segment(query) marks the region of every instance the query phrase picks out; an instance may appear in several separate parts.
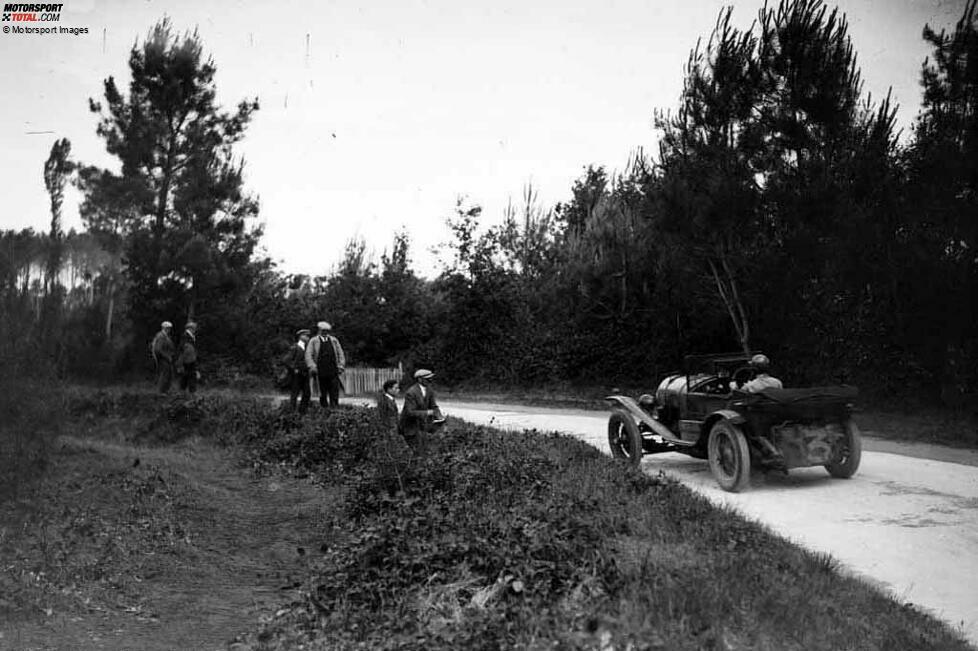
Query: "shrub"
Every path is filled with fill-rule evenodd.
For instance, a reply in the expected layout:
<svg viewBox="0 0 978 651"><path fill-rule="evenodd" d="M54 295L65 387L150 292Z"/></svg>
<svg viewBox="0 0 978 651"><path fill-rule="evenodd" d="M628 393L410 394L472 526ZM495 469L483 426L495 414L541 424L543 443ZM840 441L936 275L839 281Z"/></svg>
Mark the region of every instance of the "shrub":
<svg viewBox="0 0 978 651"><path fill-rule="evenodd" d="M0 356L0 461L0 499L16 495L26 481L46 467L53 441L61 430L64 403L62 387L52 379L54 375L25 367L21 360Z"/></svg>

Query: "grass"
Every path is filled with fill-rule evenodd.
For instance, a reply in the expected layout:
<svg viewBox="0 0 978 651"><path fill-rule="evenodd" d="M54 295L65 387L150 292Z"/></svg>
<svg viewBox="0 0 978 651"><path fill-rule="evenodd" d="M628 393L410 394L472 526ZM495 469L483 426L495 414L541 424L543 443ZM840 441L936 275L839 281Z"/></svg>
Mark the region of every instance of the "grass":
<svg viewBox="0 0 978 651"><path fill-rule="evenodd" d="M71 420L49 454L46 472L24 482L17 496L0 501L0 649L133 649L156 650L221 648L229 638L255 628L284 599L299 597L296 589L306 577L309 557L297 551L314 550L331 538L322 526L331 505L330 494L308 481L269 475L258 478L189 418L215 409L230 417L266 407L268 403L165 400L150 394L72 391L67 400Z"/></svg>
<svg viewBox="0 0 978 651"><path fill-rule="evenodd" d="M0 500L16 497L27 479L43 471L48 464L54 439L59 432L63 418L63 393L56 383L39 379L29 379L13 377L4 370L0 375Z"/></svg>
<svg viewBox="0 0 978 651"><path fill-rule="evenodd" d="M352 482L341 519L348 532L317 561L306 585L306 601L285 606L276 619L240 643L251 649L440 648L885 649L963 649L969 647L941 623L838 571L832 558L807 552L730 512L716 508L678 483L620 466L578 440L543 433L509 434L459 423L438 436L425 456L407 461L401 470L406 491L375 472L370 457L341 469ZM314 468L305 454L288 455L288 449L269 439L273 460L298 468ZM305 439L301 428L290 433L294 444ZM347 414L353 421L370 415L358 409Z"/></svg>
<svg viewBox="0 0 978 651"><path fill-rule="evenodd" d="M15 584L3 590L38 618L55 609L85 619L90 603L113 612L112 626L119 626L118 603L140 609L126 615L132 639L155 639L154 648L185 647L191 638L174 638L189 612L200 618L226 601L224 618L208 631L233 631L232 649L496 649L500 648L689 649L967 649L967 645L944 624L840 572L831 558L807 552L726 510L718 509L676 482L620 465L575 439L547 433L509 434L456 422L434 437L424 455L399 454L390 463L370 409L342 409L327 417L315 412L303 420L261 401L205 396L188 401L117 392L80 392L68 399L72 437L54 456L31 517L4 531L4 558L16 558ZM277 597L274 585L250 575L284 569L288 590ZM260 550L298 546L305 551L288 561ZM182 587L190 594L182 611L167 603ZM240 602L246 588L265 598L248 609ZM215 444L233 453L238 469L227 467ZM255 484L288 486L288 494L251 489ZM328 504L323 510L290 510L289 504ZM215 565L228 568L218 581ZM162 563L155 574L145 564Z"/></svg>
<svg viewBox="0 0 978 651"><path fill-rule="evenodd" d="M869 434L892 440L920 443L932 443L954 447L978 449L978 413L961 410L944 410L933 408L918 409L912 412L874 409L869 408L859 412L856 417L861 428Z"/></svg>

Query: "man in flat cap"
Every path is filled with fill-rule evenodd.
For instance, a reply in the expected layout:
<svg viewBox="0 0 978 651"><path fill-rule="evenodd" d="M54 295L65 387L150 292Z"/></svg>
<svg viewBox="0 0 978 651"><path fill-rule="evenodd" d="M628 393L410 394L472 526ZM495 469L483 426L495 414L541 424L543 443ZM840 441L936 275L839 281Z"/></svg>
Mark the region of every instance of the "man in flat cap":
<svg viewBox="0 0 978 651"><path fill-rule="evenodd" d="M745 383L741 390L750 393L760 393L768 389L779 389L783 388L781 380L775 377L770 375L770 360L765 354L755 354L751 359L749 365L755 372L755 377L751 380Z"/></svg>
<svg viewBox="0 0 978 651"><path fill-rule="evenodd" d="M172 323L168 321L163 321L160 330L154 337L150 346L157 372L157 387L160 393L164 394L168 393L172 382L175 347L171 337Z"/></svg>
<svg viewBox="0 0 978 651"><path fill-rule="evenodd" d="M180 388L190 394L195 394L199 374L197 370L198 355L196 343L197 324L189 320L186 325L179 346L179 354L175 363L176 371L180 378Z"/></svg>
<svg viewBox="0 0 978 651"><path fill-rule="evenodd" d="M430 386L434 373L427 369L418 369L413 376L417 382L406 391L400 418L401 433L408 444L418 452L423 452L426 442L426 433L435 429L444 422L433 391Z"/></svg>
<svg viewBox="0 0 978 651"><path fill-rule="evenodd" d="M321 321L317 324L318 334L307 343L305 351L305 360L309 373L318 379L321 406L326 409L338 406L341 377L345 370L345 355L337 338L331 334L332 327L327 321Z"/></svg>
<svg viewBox="0 0 978 651"><path fill-rule="evenodd" d="M298 397L301 393L301 401L298 407L299 414L303 414L307 412L311 396L309 373L305 360L305 350L310 337L310 329L299 329L296 333L296 341L290 349L287 365L290 373L290 401L291 409L295 411Z"/></svg>

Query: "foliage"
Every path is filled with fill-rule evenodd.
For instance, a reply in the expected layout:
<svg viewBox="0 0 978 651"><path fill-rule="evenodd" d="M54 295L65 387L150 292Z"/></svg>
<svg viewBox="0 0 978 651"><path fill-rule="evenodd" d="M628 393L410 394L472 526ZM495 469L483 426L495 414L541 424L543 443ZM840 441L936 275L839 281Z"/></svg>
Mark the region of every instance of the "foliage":
<svg viewBox="0 0 978 651"><path fill-rule="evenodd" d="M64 137L53 144L49 157L44 166L44 177L45 185L50 197L50 205L52 218L50 231L51 249L48 261L48 284L53 286L54 278L60 269L61 261L61 241L64 235L62 225L62 207L64 196L64 189L74 165L70 160L71 143Z"/></svg>
<svg viewBox="0 0 978 651"><path fill-rule="evenodd" d="M773 356L776 374L790 384L857 383L870 400L964 406L978 391L976 197L975 2L969 1L953 30L923 29L934 55L922 68L923 107L907 143L899 142L891 99L866 96L844 14L821 0L782 0L762 6L752 26L734 28L731 9L722 10L710 36L691 50L677 107L654 115L660 145L652 157L636 150L619 173L588 165L565 201L549 209L530 186L490 225L480 206L461 200L446 221L451 234L438 278L426 281L412 269L410 237L399 232L377 259L362 240L348 241L341 262L321 275L287 275L255 255L257 203L241 188L242 162L232 154L258 105L247 100L228 112L215 104L214 68L195 33L177 38L165 20L131 51L128 95L107 79L98 129L121 172L79 167L86 232L57 239L31 233L4 233L0 256L4 304L32 341L56 342L59 373L107 376L148 371L145 346L160 320L199 319L204 381L230 386L262 386L299 329L324 319L333 324L351 365L433 367L449 386L652 385L689 353L759 348ZM67 141L58 140L47 169L53 209L69 163ZM42 312L63 301L58 337L41 334ZM62 282L46 288L45 270L63 249Z"/></svg>
<svg viewBox="0 0 978 651"><path fill-rule="evenodd" d="M925 26L923 37L933 49L933 58L925 61L922 71L923 106L914 129L914 141L907 154L909 177L907 217L901 228L908 264L915 272L902 280L902 289L907 297L901 315L907 337L917 341L923 352L921 362L939 379L944 401L959 402L963 390L973 390L978 380L975 370L978 359L978 328L976 324L978 284L978 221L974 218L978 211L978 19L974 0L968 1L952 33Z"/></svg>
<svg viewBox="0 0 978 651"><path fill-rule="evenodd" d="M231 438L247 447L249 457L291 472L314 475L331 490L342 486L342 510L333 515L332 531L341 531L313 562L300 599L284 605L256 633L238 637L235 648L272 649L439 648L583 648L639 646L684 649L721 647L769 649L839 648L857 637L866 648L964 648L964 644L913 609L895 604L857 580L840 576L830 561L808 553L725 510L717 509L675 482L614 463L581 441L537 432L512 434L456 422L434 438L425 455L407 455L401 485L380 471L367 441L379 435L369 409L332 414L325 422L270 415L274 419L261 438ZM862 614L840 619L838 612Z"/></svg>
<svg viewBox="0 0 978 651"><path fill-rule="evenodd" d="M963 649L967 645L941 624L907 605L899 605L856 578L841 576L832 560L802 550L728 510L718 509L672 480L617 463L577 439L536 432L513 434L451 421L422 455L405 453L400 482L384 472L376 443L381 438L372 409L346 409L302 418L260 400L211 396L176 401L146 392L72 390L67 401L72 428L57 456L59 474L33 480L30 511L0 502L5 520L16 525L0 533L8 570L0 576L0 612L17 620L29 610L102 619L122 603L144 628L146 620L166 623L175 587L219 585L244 589L252 609L264 611L257 629L231 642L236 649L471 648L697 648L840 649L856 638L864 648ZM297 532L282 530L282 508L296 515L293 528L303 531L298 563L279 562ZM237 476L207 442L224 444L260 482ZM283 591L279 604L255 597L249 586L265 585L274 572ZM265 545L275 550L234 563L239 551ZM249 581L229 583L224 572L249 567ZM217 605L201 598L202 611L226 610L230 592ZM254 538L242 528L258 522L271 537ZM201 641L208 633L199 628L183 645ZM280 574L287 567L301 568L300 576ZM308 479L324 489L315 495Z"/></svg>
<svg viewBox="0 0 978 651"><path fill-rule="evenodd" d="M104 104L90 100L91 110L100 116L98 131L108 150L121 164L121 174L88 166L80 171L80 184L86 197L80 211L90 229L122 242L128 286L129 314L138 341L147 340L162 319L202 321L203 332L231 328L231 338L215 339L216 349L228 348L243 317L232 318L261 266L252 259L261 231L250 223L258 214L258 203L243 191L243 161L234 157L232 148L242 137L254 111L258 108L257 101L241 101L233 112L222 111L216 103L215 64L205 57L197 33L176 37L166 18L152 29L143 43L134 45L129 58L130 82L128 96L121 92L112 76L104 81Z"/></svg>

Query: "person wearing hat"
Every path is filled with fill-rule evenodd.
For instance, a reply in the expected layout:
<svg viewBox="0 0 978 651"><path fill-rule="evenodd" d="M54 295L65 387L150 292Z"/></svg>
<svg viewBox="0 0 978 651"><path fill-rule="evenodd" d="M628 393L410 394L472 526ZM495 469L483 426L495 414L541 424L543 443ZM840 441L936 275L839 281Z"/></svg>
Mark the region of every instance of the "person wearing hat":
<svg viewBox="0 0 978 651"><path fill-rule="evenodd" d="M297 340L290 349L287 364L290 375L290 403L292 411L296 411L297 398L301 393L301 401L298 407L299 414L303 414L307 412L311 396L309 377L309 372L305 362L305 350L311 334L309 329L300 329L295 333Z"/></svg>
<svg viewBox="0 0 978 651"><path fill-rule="evenodd" d="M398 381L393 379L385 381L376 398L376 418L381 434L374 439L373 450L382 483L387 487L391 495L395 495L398 491L404 493L403 474L403 464L410 455L410 451L399 430L399 413L396 398L398 391Z"/></svg>
<svg viewBox="0 0 978 651"><path fill-rule="evenodd" d="M187 322L179 347L179 355L176 361L176 371L180 379L180 389L191 394L195 393L199 374L197 370L198 354L196 344L197 323Z"/></svg>
<svg viewBox="0 0 978 651"><path fill-rule="evenodd" d="M740 390L749 393L759 393L769 389L779 389L783 388L782 382L778 378L774 377L769 374L770 366L770 360L766 355L760 354L755 354L750 361L750 365L756 372L755 377L743 385Z"/></svg>
<svg viewBox="0 0 978 651"><path fill-rule="evenodd" d="M395 396L398 391L398 381L391 379L383 383L382 390L377 394L376 401L376 409L377 417L382 429L386 434L398 432L399 412Z"/></svg>
<svg viewBox="0 0 978 651"><path fill-rule="evenodd" d="M433 430L445 422L437 403L435 394L430 385L435 373L427 369L420 369L415 372L414 377L417 382L406 391L400 418L400 424L401 434L409 445L417 451L423 451L426 443L426 433Z"/></svg>
<svg viewBox="0 0 978 651"><path fill-rule="evenodd" d="M168 393L172 382L173 370L173 359L175 352L174 344L170 334L172 329L172 323L164 320L161 325L161 329L154 337L150 346L157 372L157 387L160 393L164 394Z"/></svg>
<svg viewBox="0 0 978 651"><path fill-rule="evenodd" d="M332 327L327 321L321 321L317 324L318 334L307 343L305 350L305 361L309 374L317 378L320 394L320 404L325 409L338 406L341 377L345 370L345 356L342 348L337 338L330 334Z"/></svg>

